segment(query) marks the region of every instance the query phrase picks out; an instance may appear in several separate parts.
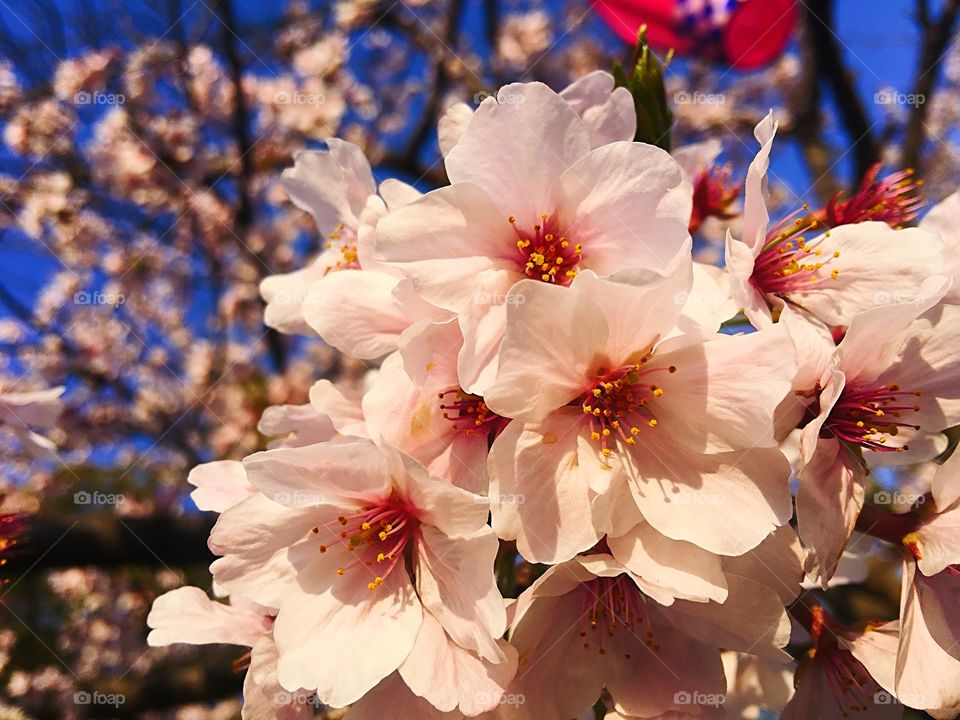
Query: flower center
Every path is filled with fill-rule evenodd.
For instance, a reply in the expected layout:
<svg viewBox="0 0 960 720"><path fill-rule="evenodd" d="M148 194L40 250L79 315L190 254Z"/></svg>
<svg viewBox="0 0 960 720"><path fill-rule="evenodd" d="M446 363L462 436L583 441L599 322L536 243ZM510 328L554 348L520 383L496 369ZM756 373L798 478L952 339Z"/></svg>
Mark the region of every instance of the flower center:
<svg viewBox="0 0 960 720"><path fill-rule="evenodd" d="M876 179L881 166L879 162L868 171L857 193L851 198L844 200L839 192L834 195L820 214L823 221L832 227L843 224L850 224L871 221L884 222L893 227L898 228L916 219L925 200L919 190L924 181L916 178L912 169L894 173L879 181Z"/></svg>
<svg viewBox="0 0 960 720"><path fill-rule="evenodd" d="M576 275L578 266L582 258L582 245L572 243L559 231L556 219L543 213L540 217L540 223L534 225L532 233L519 228L515 215L508 218L517 236L516 246L520 256L519 262L522 270L527 277L545 282L568 285Z"/></svg>
<svg viewBox="0 0 960 720"><path fill-rule="evenodd" d="M739 186L730 182L732 171L730 165L723 167L715 167L703 171L698 175L694 184L693 197L693 206L689 229L690 234L694 234L708 217L715 217L722 220L729 220L737 215L731 211L731 205L739 195Z"/></svg>
<svg viewBox="0 0 960 720"><path fill-rule="evenodd" d="M347 269L361 269L359 261L357 246L357 238L355 229L348 227L341 222L334 231L328 234L327 249L338 249L342 257L338 259L333 267L328 268L326 272Z"/></svg>
<svg viewBox="0 0 960 720"><path fill-rule="evenodd" d="M890 438L896 436L901 428L919 430L920 426L900 421L902 414L919 411L920 407L913 398L921 398L921 391L902 391L897 384L875 387L848 387L844 389L821 430L821 436L833 436L847 442L873 451L890 452L902 452L909 449L907 445L897 447L887 445Z"/></svg>
<svg viewBox="0 0 960 720"><path fill-rule="evenodd" d="M464 392L460 387L454 387L439 394L444 418L451 422L454 431L470 436L485 434L492 441L510 421L500 416L490 410L481 397Z"/></svg>
<svg viewBox="0 0 960 720"><path fill-rule="evenodd" d="M803 235L804 232L817 230L822 224L814 215L795 216L808 209L805 205L803 210L786 218L771 229L767 236L765 244L755 262L751 282L761 293L770 294L803 291L828 279L836 280L839 276L839 270L825 270L832 260L840 256L839 251L825 253L821 245L830 235L829 230L809 243Z"/></svg>
<svg viewBox="0 0 960 720"><path fill-rule="evenodd" d="M337 537L335 543L320 546L320 552L325 553L337 549L348 553L348 561L337 569L337 574L343 576L349 571L356 571L363 568L372 575L368 586L369 590L375 590L404 557L404 550L419 530L419 521L404 501L394 495L384 501L365 506L357 512L348 516L343 515L325 527ZM312 532L318 535L322 527L314 527Z"/></svg>
<svg viewBox="0 0 960 720"><path fill-rule="evenodd" d="M649 649L655 652L659 650L659 646L654 640L654 636L646 608L646 599L627 577L622 575L615 577L601 577L584 583L581 587L583 628L580 633L585 651L596 647L598 655L606 655L606 646L618 631L625 633L642 640ZM626 659L630 659L630 654L625 654Z"/></svg>
<svg viewBox="0 0 960 720"><path fill-rule="evenodd" d="M645 355L639 362L627 365L611 372L603 368L597 369L598 383L580 398L580 403L583 413L588 417L592 440L599 444L603 457L609 457L612 453L611 444L621 442L633 447L642 426L654 428L659 424L650 406L650 402L664 394L663 388L647 380L649 375L665 371L672 374L676 371L676 366L647 366L650 355Z"/></svg>
<svg viewBox="0 0 960 720"><path fill-rule="evenodd" d="M881 688L857 659L848 651L835 645L816 652L816 661L821 662L834 699L843 717L848 716L846 711L859 712L866 711L878 701L876 697L883 692ZM890 702L894 701L891 695Z"/></svg>

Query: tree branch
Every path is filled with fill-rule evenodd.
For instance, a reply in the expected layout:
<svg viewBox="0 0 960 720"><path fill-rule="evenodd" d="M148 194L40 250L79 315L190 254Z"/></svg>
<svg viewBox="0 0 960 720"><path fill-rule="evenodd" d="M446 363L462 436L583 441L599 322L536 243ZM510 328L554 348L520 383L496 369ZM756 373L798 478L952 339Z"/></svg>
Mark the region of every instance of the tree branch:
<svg viewBox="0 0 960 720"><path fill-rule="evenodd" d="M948 49L960 9L960 0L947 0L940 16L935 22L931 21L924 2L920 2L923 32L922 48L913 90L913 96L923 99L915 107L910 115L904 139L902 161L902 167L916 167L920 164L923 147L927 139L926 122L929 112L929 106L939 73L939 67Z"/></svg>
<svg viewBox="0 0 960 720"><path fill-rule="evenodd" d="M20 542L3 569L4 576L15 582L28 573L38 569L77 567L115 568L125 566L158 567L177 567L206 565L216 559L207 547L207 538L214 524L214 518L207 516L176 517L167 515L126 518L105 513L82 515L71 521L64 512L63 517L33 516L26 519L27 527L26 538Z"/></svg>

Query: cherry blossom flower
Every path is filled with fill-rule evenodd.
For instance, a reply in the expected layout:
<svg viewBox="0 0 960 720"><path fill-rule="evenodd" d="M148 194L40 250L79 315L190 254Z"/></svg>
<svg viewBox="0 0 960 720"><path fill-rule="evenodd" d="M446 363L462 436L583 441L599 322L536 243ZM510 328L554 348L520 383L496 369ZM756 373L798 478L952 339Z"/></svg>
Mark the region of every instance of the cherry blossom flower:
<svg viewBox="0 0 960 720"><path fill-rule="evenodd" d="M586 270L567 288L530 280L519 283L509 296L507 329L495 383L484 396L490 409L513 420L493 444L490 457L492 526L502 538L516 538L522 556L540 562L558 562L590 547L605 533L635 525L642 518L668 538L687 541L717 554L736 555L751 549L792 514L786 479L790 471L773 434L773 413L788 392L796 368L792 344L781 328L739 337L712 334L704 330L669 337L681 315L690 280L684 271L662 276L642 272L620 273L607 281Z"/></svg>
<svg viewBox="0 0 960 720"><path fill-rule="evenodd" d="M395 349L397 337L413 320L432 312L439 317L443 316L400 285L402 277L398 272L380 264L371 256L373 227L390 204L401 205L420 194L412 188L396 180L384 182L378 194L369 164L359 147L330 137L327 150L298 153L294 167L283 172L284 186L295 204L312 215L318 228L327 234L326 248L307 268L263 279L260 290L267 304L263 322L284 332L319 333L327 342L340 350L361 358L375 358Z"/></svg>
<svg viewBox="0 0 960 720"><path fill-rule="evenodd" d="M402 335L399 350L384 361L379 377L363 398L363 412L372 438L402 450L424 464L431 473L471 492L487 494L489 483L486 468L488 447L509 421L492 412L481 397L466 392L460 387L457 371L457 358L463 343L458 323L454 320L443 323L419 322Z"/></svg>
<svg viewBox="0 0 960 720"><path fill-rule="evenodd" d="M896 655L897 637L885 630L869 627L862 633L853 632L828 618L820 606L810 607L813 646L801 663L797 673L795 694L780 716L785 720L799 720L814 717L830 720L842 720L859 714L879 720L896 720L902 716L903 708L877 678L886 676L877 671L890 665Z"/></svg>
<svg viewBox="0 0 960 720"><path fill-rule="evenodd" d="M835 570L864 501L865 454L880 454L887 463L919 462L933 458L947 446L941 431L960 422L960 363L948 347L957 342L960 331L960 310L955 306L934 306L948 286L945 277L926 281L916 302L874 308L855 317L819 381L819 408L816 416L804 426L801 437L800 484L797 496L797 518L801 538L810 551L809 568L813 578L825 587Z"/></svg>
<svg viewBox="0 0 960 720"><path fill-rule="evenodd" d="M278 609L274 632L279 652L279 678L284 687L314 689L322 702L338 708L353 702L398 668L414 692L422 691L415 678L423 669L419 644L428 658L453 642L498 677L511 656L497 641L506 626L505 610L492 573L498 542L486 522L487 501L430 475L411 458L363 441L272 449L244 459L248 480L262 492L225 511L211 535L211 547L222 556L211 568L216 580L227 589ZM438 626L434 633L423 618L429 614ZM445 687L435 690L446 697L455 690ZM490 696L490 708L500 697ZM460 696L461 708L470 699Z"/></svg>
<svg viewBox="0 0 960 720"><path fill-rule="evenodd" d="M60 399L65 387L56 387L48 390L30 391L24 392L0 391L0 422L8 428L31 453L39 457L55 456L55 444L48 438L35 431L37 429L48 429L54 426L62 413L63 405Z"/></svg>
<svg viewBox="0 0 960 720"><path fill-rule="evenodd" d="M465 342L459 361L459 374L465 391L481 394L492 380L504 324L506 295L515 283L529 277L550 285L567 286L579 272L589 268L602 275L633 267L663 269L687 240L691 190L675 162L663 150L639 143L615 142L593 149L590 130L567 101L541 83L505 85L495 98L485 99L444 161L451 183L385 215L378 224L375 257L411 278L415 291L433 305L458 313ZM509 156L510 164L498 161Z"/></svg>
<svg viewBox="0 0 960 720"><path fill-rule="evenodd" d="M501 714L508 719L532 718L556 720L579 716L591 707L606 687L618 711L626 716L657 717L672 711L687 712L697 709L684 699L688 697L703 698L703 705L720 705L726 685L719 651L683 631L671 622L671 610L650 599L631 575L609 555L597 554L580 557L552 567L519 598L509 637L521 656L518 674L509 692L524 696L525 703L501 708Z"/></svg>
<svg viewBox="0 0 960 720"><path fill-rule="evenodd" d="M762 146L747 172L742 237L739 241L728 234L726 256L733 296L755 327L764 327L773 322L775 312L785 304L795 305L830 326L847 326L856 314L878 305L913 299L923 279L941 272L943 261L942 242L936 234L919 228L893 229L886 222L874 221L825 227L818 213L792 215L771 227L766 205L766 187L770 153L777 126L772 114L757 125L755 136ZM884 200L895 206L903 200L899 181L885 188ZM841 213L849 211L851 218L859 220L863 214L854 211L854 205L834 205L834 213L847 220ZM881 211L867 216L887 219L886 205L872 196L869 202L880 205ZM910 216L913 210L910 205L906 212L901 207L897 222Z"/></svg>

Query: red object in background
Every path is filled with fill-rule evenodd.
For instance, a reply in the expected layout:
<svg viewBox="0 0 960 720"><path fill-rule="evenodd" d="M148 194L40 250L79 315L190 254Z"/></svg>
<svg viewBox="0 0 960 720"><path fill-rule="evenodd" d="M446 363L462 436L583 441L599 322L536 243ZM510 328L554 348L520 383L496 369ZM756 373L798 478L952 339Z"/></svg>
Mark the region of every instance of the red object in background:
<svg viewBox="0 0 960 720"><path fill-rule="evenodd" d="M647 39L651 46L720 61L742 70L755 69L775 59L786 47L797 21L797 0L600 0L595 7L598 13L619 36L631 44L635 42L639 27L645 23L648 27Z"/></svg>

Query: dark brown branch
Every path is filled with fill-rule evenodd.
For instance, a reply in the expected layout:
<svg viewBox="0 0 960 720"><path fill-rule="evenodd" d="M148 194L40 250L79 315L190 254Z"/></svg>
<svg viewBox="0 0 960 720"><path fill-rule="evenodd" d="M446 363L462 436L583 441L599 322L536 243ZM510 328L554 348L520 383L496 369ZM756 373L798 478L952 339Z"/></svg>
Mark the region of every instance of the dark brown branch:
<svg viewBox="0 0 960 720"><path fill-rule="evenodd" d="M254 160L252 151L254 143L250 135L250 118L244 95L243 82L243 65L237 45L238 30L234 16L232 0L218 0L217 7L223 26L223 51L230 69L231 81L234 87L235 106L232 121L232 131L237 142L237 151L239 155L240 172L234 176L239 200L236 221L238 232L242 234L252 228L254 216L250 194L250 183L255 173ZM278 371L284 372L287 360L285 341L276 330L269 328L266 334L266 340L273 361ZM260 269L270 269L262 254L247 248L256 258Z"/></svg>
<svg viewBox="0 0 960 720"><path fill-rule="evenodd" d="M834 0L810 0L805 6L806 23L817 75L821 84L830 87L843 126L851 143L856 175L855 185L880 158L879 150L872 131L873 124L857 91L852 74L845 64L841 48L834 29L833 20Z"/></svg>
<svg viewBox="0 0 960 720"><path fill-rule="evenodd" d="M137 518L125 518L104 512L89 514L77 512L72 518L37 516L27 518L27 533L3 569L4 577L15 583L26 574L41 569L75 567L113 568L127 566L166 567L207 566L214 558L206 543L215 518L210 516L176 517L165 515Z"/></svg>
<svg viewBox="0 0 960 720"><path fill-rule="evenodd" d="M922 48L912 94L919 100L910 115L904 139L902 161L902 167L916 167L920 164L923 147L927 139L926 126L930 104L939 73L940 64L948 50L960 9L960 0L947 0L940 16L936 21L931 21L928 12L922 25L923 31ZM921 3L921 8L925 8L927 4Z"/></svg>

